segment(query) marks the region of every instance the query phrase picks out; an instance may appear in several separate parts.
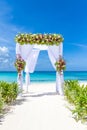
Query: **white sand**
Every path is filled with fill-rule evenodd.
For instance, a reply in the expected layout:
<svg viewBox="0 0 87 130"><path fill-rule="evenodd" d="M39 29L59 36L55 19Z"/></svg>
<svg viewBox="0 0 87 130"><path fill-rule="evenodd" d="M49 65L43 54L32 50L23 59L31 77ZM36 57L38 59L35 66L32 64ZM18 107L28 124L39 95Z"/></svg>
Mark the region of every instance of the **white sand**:
<svg viewBox="0 0 87 130"><path fill-rule="evenodd" d="M13 106L12 105L11 112L7 114L0 124L0 130L87 130L87 126L82 124L79 121L78 123L72 118L72 114L71 113L66 107L67 102L65 101L63 96L57 95L55 92L55 83L49 83L37 84L38 83L30 85L29 92L27 95L26 93L17 101L17 105Z"/></svg>
<svg viewBox="0 0 87 130"><path fill-rule="evenodd" d="M87 85L87 81L79 81L80 85L82 85L86 86Z"/></svg>

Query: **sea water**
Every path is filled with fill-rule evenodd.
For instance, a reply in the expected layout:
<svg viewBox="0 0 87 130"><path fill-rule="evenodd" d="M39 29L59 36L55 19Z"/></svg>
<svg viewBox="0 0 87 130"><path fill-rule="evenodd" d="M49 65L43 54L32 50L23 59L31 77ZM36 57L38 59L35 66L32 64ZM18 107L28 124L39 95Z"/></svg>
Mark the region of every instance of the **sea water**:
<svg viewBox="0 0 87 130"><path fill-rule="evenodd" d="M36 72L30 74L30 78L31 82L54 82L56 79L56 72L46 71L41 71L39 72L40 71ZM64 79L67 80L76 80L83 81L87 81L87 71L65 71L64 74ZM3 80L3 81L14 82L15 81L16 83L17 79L17 72L0 72L0 81ZM25 73L23 73L23 80L25 81L25 79L24 76L25 78Z"/></svg>

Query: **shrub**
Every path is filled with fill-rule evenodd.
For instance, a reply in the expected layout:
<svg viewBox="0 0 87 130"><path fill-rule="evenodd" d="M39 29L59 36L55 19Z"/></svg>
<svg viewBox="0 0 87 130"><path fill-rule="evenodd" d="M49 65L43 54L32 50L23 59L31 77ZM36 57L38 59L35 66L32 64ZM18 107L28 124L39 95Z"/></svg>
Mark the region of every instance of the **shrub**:
<svg viewBox="0 0 87 130"><path fill-rule="evenodd" d="M3 98L5 103L10 103L15 100L18 94L18 87L17 83L13 82L14 83L9 83L4 81L0 81L0 86L2 98Z"/></svg>
<svg viewBox="0 0 87 130"><path fill-rule="evenodd" d="M80 87L79 82L76 80L72 81L74 80L67 80L69 81L65 81L65 85L64 90L65 95L70 103L75 104L76 100L76 99L79 95Z"/></svg>
<svg viewBox="0 0 87 130"><path fill-rule="evenodd" d="M4 105L4 101L1 94L1 90L0 93L0 113L1 113Z"/></svg>
<svg viewBox="0 0 87 130"><path fill-rule="evenodd" d="M73 109L73 114L75 114L76 121L77 120L87 121L87 85L86 87L82 86L81 85L79 97L76 99L76 105L74 111Z"/></svg>
<svg viewBox="0 0 87 130"><path fill-rule="evenodd" d="M73 104L75 106L74 109L73 111L72 109L72 113L74 114L76 120L87 121L87 86L82 85L81 87L78 81L74 81L70 80L69 81L65 81L64 91L65 95L69 102Z"/></svg>

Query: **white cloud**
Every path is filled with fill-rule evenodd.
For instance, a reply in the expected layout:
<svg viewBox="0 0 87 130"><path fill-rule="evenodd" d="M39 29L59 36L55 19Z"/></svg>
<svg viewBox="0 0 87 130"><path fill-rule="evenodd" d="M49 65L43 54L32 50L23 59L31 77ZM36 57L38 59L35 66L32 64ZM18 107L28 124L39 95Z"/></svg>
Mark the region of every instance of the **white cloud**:
<svg viewBox="0 0 87 130"><path fill-rule="evenodd" d="M87 45L83 44L76 44L76 46L81 47L87 48Z"/></svg>
<svg viewBox="0 0 87 130"><path fill-rule="evenodd" d="M9 61L10 60L6 59L2 61L5 63L8 63Z"/></svg>
<svg viewBox="0 0 87 130"><path fill-rule="evenodd" d="M4 68L8 67L8 70L10 67L10 70L12 66L13 68L13 65L9 65L14 62L15 54L15 45L14 38L17 33L22 31L24 29L22 28L21 28L18 26L11 23L12 18L14 18L13 14L12 13L12 9L8 4L8 3L3 0L0 0L0 66L1 70L4 70Z"/></svg>
<svg viewBox="0 0 87 130"><path fill-rule="evenodd" d="M0 37L0 42L3 42L8 43L9 41L9 40L2 37Z"/></svg>
<svg viewBox="0 0 87 130"><path fill-rule="evenodd" d="M14 38L17 33L22 31L23 29L23 27L21 28L16 25L13 25L11 22L12 18L14 18L13 13L12 15L12 10L13 10L11 6L9 6L7 2L3 0L0 0L0 44L5 44L5 46L7 42L9 47L12 46L12 42L14 45Z"/></svg>
<svg viewBox="0 0 87 130"><path fill-rule="evenodd" d="M72 43L70 44L78 47L87 48L87 43L82 43L84 44L80 43Z"/></svg>
<svg viewBox="0 0 87 130"><path fill-rule="evenodd" d="M17 25L11 23L11 21L14 17L12 12L12 10L13 12L12 7L10 7L6 1L2 0L0 0L0 66L1 70L4 70L4 68L8 67L8 69L11 68L9 69L13 68L13 64L12 63L14 62L15 58L15 43L14 39L16 34L19 32L23 32L24 31L25 33L24 28L25 27L21 27ZM9 64L6 64L7 63Z"/></svg>
<svg viewBox="0 0 87 130"><path fill-rule="evenodd" d="M0 53L8 53L9 52L7 47L3 46L5 47L0 47Z"/></svg>

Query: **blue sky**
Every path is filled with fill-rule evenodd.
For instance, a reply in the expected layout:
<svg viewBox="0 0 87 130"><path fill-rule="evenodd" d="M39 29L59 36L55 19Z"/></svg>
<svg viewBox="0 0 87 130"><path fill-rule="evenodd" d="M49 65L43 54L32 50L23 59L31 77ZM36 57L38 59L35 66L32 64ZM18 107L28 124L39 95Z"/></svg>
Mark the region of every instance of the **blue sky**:
<svg viewBox="0 0 87 130"><path fill-rule="evenodd" d="M15 58L15 44L14 39L15 35L19 32L38 33L59 33L63 35L64 39L64 57L66 61L67 65L67 70L87 70L87 0L43 0L45 1L37 0L0 0L0 70L14 70L14 66L13 66ZM46 51L42 51L39 56L38 61L36 66L36 70L53 70Z"/></svg>

